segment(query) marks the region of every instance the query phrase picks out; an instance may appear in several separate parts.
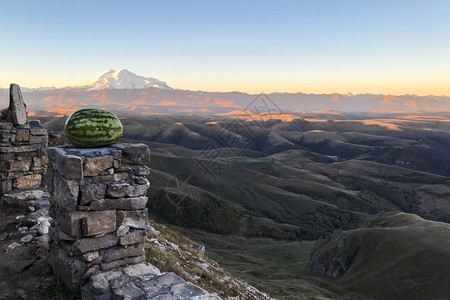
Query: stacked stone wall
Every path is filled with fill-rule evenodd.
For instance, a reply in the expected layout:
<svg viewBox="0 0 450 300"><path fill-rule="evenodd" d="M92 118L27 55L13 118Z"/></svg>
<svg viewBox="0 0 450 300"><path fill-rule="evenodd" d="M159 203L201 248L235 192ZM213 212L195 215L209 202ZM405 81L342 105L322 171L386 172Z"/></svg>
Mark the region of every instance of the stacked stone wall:
<svg viewBox="0 0 450 300"><path fill-rule="evenodd" d="M10 101L9 106L1 111L0 122L0 198L16 189L22 190L35 188L41 186L43 176L47 171L48 158L46 152L48 145L48 131L42 127L39 120L28 121L26 109L19 86L15 84L11 84L10 91Z"/></svg>
<svg viewBox="0 0 450 300"><path fill-rule="evenodd" d="M150 183L146 178L150 171L144 164L150 160L149 148L143 144L116 144L109 147L85 149L66 147L55 147L48 150L53 172L51 185L50 214L55 221L50 230L50 263L55 274L69 287L75 288L92 276L123 266L138 264L145 260L144 244L148 225L147 200L146 193Z"/></svg>
<svg viewBox="0 0 450 300"><path fill-rule="evenodd" d="M28 189L40 186L42 181L42 176L46 173L48 161L48 158L46 153L48 141L48 135L47 130L41 127L39 121L34 121L21 125L14 125L12 122L0 121L0 196L10 192L14 189Z"/></svg>

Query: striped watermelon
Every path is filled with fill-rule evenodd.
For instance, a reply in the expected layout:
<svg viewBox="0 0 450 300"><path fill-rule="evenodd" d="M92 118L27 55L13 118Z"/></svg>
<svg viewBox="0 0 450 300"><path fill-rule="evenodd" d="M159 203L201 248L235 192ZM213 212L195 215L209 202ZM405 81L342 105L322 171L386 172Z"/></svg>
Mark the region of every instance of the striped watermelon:
<svg viewBox="0 0 450 300"><path fill-rule="evenodd" d="M70 115L65 124L65 132L69 142L78 147L97 147L109 145L117 142L123 136L123 127L120 121L115 114L101 109L81 109Z"/></svg>

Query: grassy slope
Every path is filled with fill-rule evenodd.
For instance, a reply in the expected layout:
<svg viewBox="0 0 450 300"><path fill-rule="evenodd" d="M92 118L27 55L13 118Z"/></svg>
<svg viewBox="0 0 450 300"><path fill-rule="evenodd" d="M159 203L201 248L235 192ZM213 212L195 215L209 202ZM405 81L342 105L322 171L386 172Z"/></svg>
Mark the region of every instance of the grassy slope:
<svg viewBox="0 0 450 300"><path fill-rule="evenodd" d="M450 224L425 220L415 215L391 212L379 215L371 222L370 227L344 232L338 232L332 235L326 242L318 244L314 252L319 256L328 257L328 260L355 252L356 255L348 271L336 279L329 280L347 291L356 293L374 299L448 299L450 292Z"/></svg>

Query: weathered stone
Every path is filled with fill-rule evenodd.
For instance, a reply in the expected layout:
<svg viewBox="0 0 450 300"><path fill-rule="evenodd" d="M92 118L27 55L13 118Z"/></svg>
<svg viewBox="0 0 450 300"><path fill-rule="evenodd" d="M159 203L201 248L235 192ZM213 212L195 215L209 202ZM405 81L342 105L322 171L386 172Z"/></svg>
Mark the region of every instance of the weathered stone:
<svg viewBox="0 0 450 300"><path fill-rule="evenodd" d="M137 210L144 209L148 200L148 197L137 197L133 198L124 198L112 199L108 198L99 200L95 200L90 203L90 209L95 210L107 210L111 209L130 210Z"/></svg>
<svg viewBox="0 0 450 300"><path fill-rule="evenodd" d="M117 198L125 197L127 192L126 190L131 186L127 183L111 183L107 185L107 190L106 194L108 197Z"/></svg>
<svg viewBox="0 0 450 300"><path fill-rule="evenodd" d="M4 179L6 180L0 180L0 195L10 192L12 189L12 180L8 180Z"/></svg>
<svg viewBox="0 0 450 300"><path fill-rule="evenodd" d="M111 156L104 156L102 157L86 157L84 163L84 176L96 176L100 174L102 172L108 169L113 167L113 157Z"/></svg>
<svg viewBox="0 0 450 300"><path fill-rule="evenodd" d="M29 143L31 144L46 143L47 145L48 141L48 135L31 135L29 138Z"/></svg>
<svg viewBox="0 0 450 300"><path fill-rule="evenodd" d="M18 247L19 247L22 245L16 242L13 242L7 246L6 250L7 252L11 252L12 251Z"/></svg>
<svg viewBox="0 0 450 300"><path fill-rule="evenodd" d="M0 153L17 153L32 152L41 151L40 145L35 145L13 146L1 146L0 149Z"/></svg>
<svg viewBox="0 0 450 300"><path fill-rule="evenodd" d="M125 299L130 300L136 300L141 299L141 297L145 295L145 292L140 288L135 285L142 281L139 277L126 275L123 275L114 279L110 283L112 291L112 299L117 300Z"/></svg>
<svg viewBox="0 0 450 300"><path fill-rule="evenodd" d="M159 290L165 286L169 286L168 287L179 284L184 284L185 282L182 278L177 275L173 273L164 273L156 276L149 281L147 287L153 287L153 289L151 289L145 288L146 292L155 291L155 290Z"/></svg>
<svg viewBox="0 0 450 300"><path fill-rule="evenodd" d="M24 189L36 187L41 185L42 178L42 174L37 174L33 175L29 175L20 177L15 179L13 183L13 187L19 189Z"/></svg>
<svg viewBox="0 0 450 300"><path fill-rule="evenodd" d="M89 203L92 201L97 200L103 199L105 197L106 189L106 184L100 182L96 183L92 182L92 181L87 179L83 179L80 183L80 190L81 194L80 203L81 205Z"/></svg>
<svg viewBox="0 0 450 300"><path fill-rule="evenodd" d="M47 167L48 163L48 156L46 155L42 155L44 156L34 156L33 159L33 163L34 167Z"/></svg>
<svg viewBox="0 0 450 300"><path fill-rule="evenodd" d="M130 228L129 227L125 225L122 225L118 227L116 231L116 235L119 237L120 237L128 233Z"/></svg>
<svg viewBox="0 0 450 300"><path fill-rule="evenodd" d="M143 185L147 185L147 190L150 185L149 182L147 178L143 176L133 176L133 179L136 184Z"/></svg>
<svg viewBox="0 0 450 300"><path fill-rule="evenodd" d="M15 135L15 142L28 142L30 139L30 134L28 129L18 129Z"/></svg>
<svg viewBox="0 0 450 300"><path fill-rule="evenodd" d="M182 283L180 284L172 285L171 290L171 295L173 295L178 299L192 299L213 300L220 300L221 298L217 296L213 295L209 295L205 290L197 286L190 283Z"/></svg>
<svg viewBox="0 0 450 300"><path fill-rule="evenodd" d="M23 191L19 191L21 192L16 191L12 193L6 194L3 197L3 201L4 201L10 205L18 206L22 206L23 207L27 205L27 201L34 200L42 197L44 193L43 191L39 190L27 190Z"/></svg>
<svg viewBox="0 0 450 300"><path fill-rule="evenodd" d="M42 220L44 221L40 222L37 230L40 235L47 235L49 232L50 222L47 220Z"/></svg>
<svg viewBox="0 0 450 300"><path fill-rule="evenodd" d="M98 251L94 251L90 252L87 252L82 255L83 260L86 262L91 262L100 257Z"/></svg>
<svg viewBox="0 0 450 300"><path fill-rule="evenodd" d="M55 227L53 226L49 228L49 236L51 240L56 241L75 241L75 239L64 232L58 227Z"/></svg>
<svg viewBox="0 0 450 300"><path fill-rule="evenodd" d="M148 225L148 213L147 209L143 209L145 210L128 211L122 210L118 210L117 213L117 224L118 226L122 225L126 225L132 228L141 229L146 229Z"/></svg>
<svg viewBox="0 0 450 300"><path fill-rule="evenodd" d="M40 120L34 119L36 120L29 120L29 124L30 128L39 127L41 127L41 123Z"/></svg>
<svg viewBox="0 0 450 300"><path fill-rule="evenodd" d="M7 114L7 120L12 122L14 124L19 125L27 123L27 117L26 106L23 100L22 94L20 88L17 84L10 84L10 102Z"/></svg>
<svg viewBox="0 0 450 300"><path fill-rule="evenodd" d="M83 280L87 280L88 279L100 270L100 266L97 264L95 264L87 267L85 272L82 278ZM85 299L84 296L83 299Z"/></svg>
<svg viewBox="0 0 450 300"><path fill-rule="evenodd" d="M74 179L83 179L83 165L81 157L73 155L66 154L63 148L57 147L53 147L48 149L48 155L52 165L55 170L59 173L65 178L69 180Z"/></svg>
<svg viewBox="0 0 450 300"><path fill-rule="evenodd" d="M55 172L53 178L53 195L51 200L56 206L64 209L69 212L75 211L77 206L79 191L79 184L78 180L67 180L62 177L59 173Z"/></svg>
<svg viewBox="0 0 450 300"><path fill-rule="evenodd" d="M86 252L98 250L108 248L113 246L117 244L119 238L114 234L108 234L103 236L97 237L92 237L80 239L75 242L72 246L72 251L75 255L79 255Z"/></svg>
<svg viewBox="0 0 450 300"><path fill-rule="evenodd" d="M26 235L20 239L21 244L22 243L26 243L25 244L29 243L33 240L34 236L31 234L27 234L29 235Z"/></svg>
<svg viewBox="0 0 450 300"><path fill-rule="evenodd" d="M13 123L11 122L9 122L2 120L0 122L0 129L2 129L9 130L13 128Z"/></svg>
<svg viewBox="0 0 450 300"><path fill-rule="evenodd" d="M29 171L31 162L31 157L27 159L22 160L2 161L0 164L0 171L11 172L24 172Z"/></svg>
<svg viewBox="0 0 450 300"><path fill-rule="evenodd" d="M113 210L107 210L105 211L76 211L68 213L68 215L63 215L59 220L61 228L64 232L74 237L78 238L84 236L90 236L109 233L114 232L116 227L116 212Z"/></svg>
<svg viewBox="0 0 450 300"><path fill-rule="evenodd" d="M48 133L47 129L41 128L32 128L34 127L30 128L30 135L35 136L44 136L48 135Z"/></svg>
<svg viewBox="0 0 450 300"><path fill-rule="evenodd" d="M135 144L123 143L119 143L112 146L122 151L122 163L128 164L132 164L143 165L150 162L150 152L148 146L144 144Z"/></svg>
<svg viewBox="0 0 450 300"><path fill-rule="evenodd" d="M126 267L122 270L124 274L131 276L150 275L150 274L155 275L160 274L160 270L154 266L148 263L143 263L139 264L133 265Z"/></svg>
<svg viewBox="0 0 450 300"><path fill-rule="evenodd" d="M146 231L144 230L133 230L122 236L120 236L119 243L120 245L124 246L141 243L144 243L146 238Z"/></svg>
<svg viewBox="0 0 450 300"><path fill-rule="evenodd" d="M101 295L110 292L110 286L109 281L122 275L123 275L123 273L119 271L108 271L110 272L106 272L95 275L90 278L90 288L91 292L97 295Z"/></svg>
<svg viewBox="0 0 450 300"><path fill-rule="evenodd" d="M53 249L53 246L51 252L49 262L56 277L63 281L64 284L72 290L78 287L81 279L86 269L86 264L77 257L69 257L63 249Z"/></svg>
<svg viewBox="0 0 450 300"><path fill-rule="evenodd" d="M113 163L113 166L115 169L120 168L121 164L122 164L121 159L115 159Z"/></svg>
<svg viewBox="0 0 450 300"><path fill-rule="evenodd" d="M118 260L113 261L106 263L102 263L100 264L101 270L106 271L122 266L127 265L137 264L141 263L145 261L145 255L140 256L130 257Z"/></svg>
<svg viewBox="0 0 450 300"><path fill-rule="evenodd" d="M112 183L108 184L106 195L109 197L115 198L128 197L138 197L143 196L145 195L147 191L149 186L149 182L147 181L146 180L145 184L140 185L136 185L136 184L131 185L127 183Z"/></svg>
<svg viewBox="0 0 450 300"><path fill-rule="evenodd" d="M117 246L99 251L103 261L104 262L109 262L125 258L130 257L140 256L144 254L144 244L142 243L140 244L135 244L127 247Z"/></svg>

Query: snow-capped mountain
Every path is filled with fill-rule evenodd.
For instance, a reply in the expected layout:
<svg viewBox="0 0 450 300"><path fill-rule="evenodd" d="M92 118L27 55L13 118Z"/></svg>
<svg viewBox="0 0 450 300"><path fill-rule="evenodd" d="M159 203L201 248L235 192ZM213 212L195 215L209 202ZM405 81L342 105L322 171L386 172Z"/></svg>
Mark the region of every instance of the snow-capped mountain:
<svg viewBox="0 0 450 300"><path fill-rule="evenodd" d="M81 83L75 87L87 88L85 89L89 90L112 89L140 89L150 87L167 90L173 89L166 84L166 83L154 78L148 78L141 76L135 74L125 69L118 71L111 69L103 73L99 77L86 82Z"/></svg>

